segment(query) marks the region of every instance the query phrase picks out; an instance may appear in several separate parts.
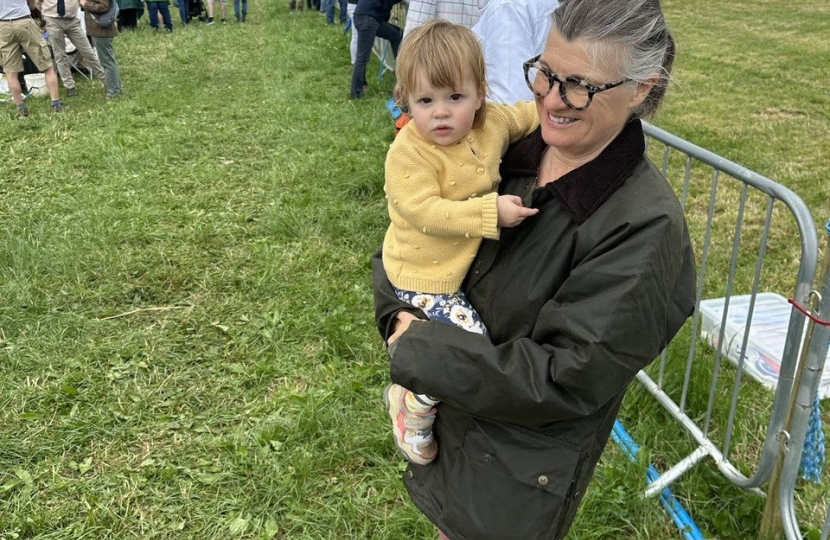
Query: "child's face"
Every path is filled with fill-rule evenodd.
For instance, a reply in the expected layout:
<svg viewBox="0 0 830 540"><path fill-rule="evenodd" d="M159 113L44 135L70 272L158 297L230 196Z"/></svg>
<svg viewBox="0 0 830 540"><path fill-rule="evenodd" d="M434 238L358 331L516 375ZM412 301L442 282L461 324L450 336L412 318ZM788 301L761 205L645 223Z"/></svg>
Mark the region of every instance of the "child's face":
<svg viewBox="0 0 830 540"><path fill-rule="evenodd" d="M440 145L449 145L458 142L470 132L477 112L482 104L483 96L478 86L471 76L466 75L458 88L437 88L432 86L424 73L420 71L415 91L411 92L408 101L410 112L416 129L422 137Z"/></svg>

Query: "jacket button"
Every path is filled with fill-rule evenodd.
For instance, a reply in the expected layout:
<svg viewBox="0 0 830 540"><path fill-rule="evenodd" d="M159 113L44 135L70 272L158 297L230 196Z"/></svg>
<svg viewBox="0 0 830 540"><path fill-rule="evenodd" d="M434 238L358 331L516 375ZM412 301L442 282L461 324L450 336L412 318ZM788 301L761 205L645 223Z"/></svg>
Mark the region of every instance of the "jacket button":
<svg viewBox="0 0 830 540"><path fill-rule="evenodd" d="M491 459L492 459L490 454L484 454L484 460L487 462L491 461Z"/></svg>
<svg viewBox="0 0 830 540"><path fill-rule="evenodd" d="M540 475L538 479L538 484L541 486L547 486L549 481L547 476L543 475Z"/></svg>
<svg viewBox="0 0 830 540"><path fill-rule="evenodd" d="M406 475L407 479L411 480L412 479L414 475L412 471L408 469Z"/></svg>

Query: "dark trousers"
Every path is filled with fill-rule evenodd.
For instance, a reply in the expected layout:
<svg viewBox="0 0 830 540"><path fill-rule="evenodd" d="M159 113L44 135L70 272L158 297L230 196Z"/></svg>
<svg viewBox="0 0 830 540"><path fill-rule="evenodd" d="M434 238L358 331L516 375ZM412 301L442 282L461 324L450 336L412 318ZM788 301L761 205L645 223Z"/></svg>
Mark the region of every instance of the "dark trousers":
<svg viewBox="0 0 830 540"><path fill-rule="evenodd" d="M119 11L118 20L118 25L119 29L136 28L139 13L137 9L125 9Z"/></svg>
<svg viewBox="0 0 830 540"><path fill-rule="evenodd" d="M158 13L161 12L164 26L169 32L173 29L171 17L167 0L163 1L148 1L147 3L150 20L150 24L154 29L158 29Z"/></svg>
<svg viewBox="0 0 830 540"><path fill-rule="evenodd" d="M358 31L357 49L356 58L351 81L351 97L356 98L362 97L366 68L369 62L375 37L379 37L389 41L395 58L402 38L401 29L387 22L382 22L372 16L356 14L353 17L354 28Z"/></svg>

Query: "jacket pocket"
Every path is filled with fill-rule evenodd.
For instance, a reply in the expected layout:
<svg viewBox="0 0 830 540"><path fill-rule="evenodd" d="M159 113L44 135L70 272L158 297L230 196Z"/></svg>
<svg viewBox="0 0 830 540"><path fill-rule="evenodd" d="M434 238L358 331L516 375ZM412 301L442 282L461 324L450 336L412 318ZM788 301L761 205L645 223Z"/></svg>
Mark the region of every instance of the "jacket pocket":
<svg viewBox="0 0 830 540"><path fill-rule="evenodd" d="M447 479L446 498L444 502L444 519L471 540L550 540L556 538L569 505L571 489L581 462L579 447L563 440L549 437L513 426L506 428L487 423L485 430L472 418L463 445L457 455L457 459Z"/></svg>

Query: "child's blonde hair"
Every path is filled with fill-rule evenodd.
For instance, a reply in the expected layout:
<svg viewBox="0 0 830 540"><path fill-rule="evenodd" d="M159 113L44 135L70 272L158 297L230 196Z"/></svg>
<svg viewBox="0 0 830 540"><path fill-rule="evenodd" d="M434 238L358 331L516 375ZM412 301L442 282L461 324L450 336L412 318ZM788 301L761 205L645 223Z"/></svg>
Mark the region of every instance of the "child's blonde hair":
<svg viewBox="0 0 830 540"><path fill-rule="evenodd" d="M466 27L448 22L442 19L432 19L414 30L406 37L396 58L395 71L397 79L396 94L396 102L404 111L408 109L409 95L417 91L419 73L423 72L430 84L438 88L459 88L465 76L471 76L482 96L482 105L476 113L476 123L481 122L485 112L484 99L487 89L485 62L481 45L476 35Z"/></svg>

